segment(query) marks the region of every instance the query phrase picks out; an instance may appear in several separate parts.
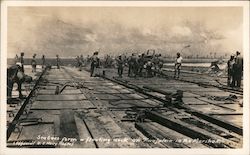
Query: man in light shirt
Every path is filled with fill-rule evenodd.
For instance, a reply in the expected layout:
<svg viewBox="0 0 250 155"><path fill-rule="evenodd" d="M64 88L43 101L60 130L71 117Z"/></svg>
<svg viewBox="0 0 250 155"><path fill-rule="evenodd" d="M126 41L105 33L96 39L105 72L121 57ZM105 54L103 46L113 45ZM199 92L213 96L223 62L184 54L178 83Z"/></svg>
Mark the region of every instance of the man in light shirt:
<svg viewBox="0 0 250 155"><path fill-rule="evenodd" d="M180 53L177 53L177 57L175 61L175 71L174 78L179 78L180 71L181 67L182 59L183 59L180 55Z"/></svg>

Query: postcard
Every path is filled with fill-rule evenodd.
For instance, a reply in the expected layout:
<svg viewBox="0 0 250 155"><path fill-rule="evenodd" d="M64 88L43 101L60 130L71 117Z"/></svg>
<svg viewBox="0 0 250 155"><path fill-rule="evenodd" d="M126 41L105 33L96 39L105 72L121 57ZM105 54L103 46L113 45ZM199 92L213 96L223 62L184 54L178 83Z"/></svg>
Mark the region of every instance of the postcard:
<svg viewBox="0 0 250 155"><path fill-rule="evenodd" d="M144 154L234 154L245 155L249 154L249 1L243 1L66 1L2 1L1 6L1 131L1 154Z"/></svg>

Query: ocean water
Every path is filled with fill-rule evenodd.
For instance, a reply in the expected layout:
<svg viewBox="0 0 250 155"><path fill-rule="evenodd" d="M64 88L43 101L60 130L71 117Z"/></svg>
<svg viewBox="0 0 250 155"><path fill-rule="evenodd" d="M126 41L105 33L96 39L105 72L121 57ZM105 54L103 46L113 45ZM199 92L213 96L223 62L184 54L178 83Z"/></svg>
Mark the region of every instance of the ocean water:
<svg viewBox="0 0 250 155"><path fill-rule="evenodd" d="M211 65L211 63L182 63L182 66L185 67L193 67L200 68L198 67L205 68L209 68ZM226 63L223 63L218 65L220 69L224 69L228 66L227 65ZM175 66L174 65L174 63L164 63L164 68L167 67Z"/></svg>

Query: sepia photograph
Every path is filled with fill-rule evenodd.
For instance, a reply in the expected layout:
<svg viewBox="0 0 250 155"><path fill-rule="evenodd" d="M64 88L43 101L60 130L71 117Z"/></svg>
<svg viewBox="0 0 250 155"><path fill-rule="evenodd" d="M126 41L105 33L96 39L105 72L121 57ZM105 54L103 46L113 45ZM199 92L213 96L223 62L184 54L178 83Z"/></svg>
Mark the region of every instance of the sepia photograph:
<svg viewBox="0 0 250 155"><path fill-rule="evenodd" d="M1 5L1 138L1 145L4 154L31 153L42 153L41 148L49 153L57 150L64 154L74 151L81 153L100 150L96 153L112 153L130 154L131 149L138 152L148 150L155 154L165 154L170 151L175 154L234 154L249 155L249 1L233 1L224 3L216 1L153 2L99 1L89 2L41 1L31 2L4 1Z"/></svg>

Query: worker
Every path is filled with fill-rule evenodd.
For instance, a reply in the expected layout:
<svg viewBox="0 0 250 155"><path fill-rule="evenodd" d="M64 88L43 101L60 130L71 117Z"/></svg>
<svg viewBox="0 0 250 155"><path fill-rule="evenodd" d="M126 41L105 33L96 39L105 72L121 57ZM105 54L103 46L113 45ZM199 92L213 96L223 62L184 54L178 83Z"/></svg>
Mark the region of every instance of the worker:
<svg viewBox="0 0 250 155"><path fill-rule="evenodd" d="M80 57L80 69L81 71L84 63L84 59L82 54Z"/></svg>
<svg viewBox="0 0 250 155"><path fill-rule="evenodd" d="M30 82L32 81L32 77L25 75L23 71L21 65L23 65L19 62L16 63L16 64L12 66L7 69L7 97L10 98L12 97L12 92L14 83L17 83L18 87L17 89L19 93L19 98L22 99L25 97L22 94L22 83L26 82Z"/></svg>
<svg viewBox="0 0 250 155"><path fill-rule="evenodd" d="M138 66L139 68L138 63L138 58L134 53L132 56L133 66L132 67L134 78L135 76L135 79L138 74L138 68L139 70Z"/></svg>
<svg viewBox="0 0 250 155"><path fill-rule="evenodd" d="M94 52L93 56L91 58L91 72L90 76L92 77L94 73L95 68L98 68L99 66L100 61L98 57L98 52Z"/></svg>
<svg viewBox="0 0 250 155"><path fill-rule="evenodd" d="M161 54L159 54L159 59L158 70L159 74L157 75L162 76L163 70L163 60L161 58Z"/></svg>
<svg viewBox="0 0 250 155"><path fill-rule="evenodd" d="M211 63L210 67L212 72L215 73L219 72L220 70L219 65L218 67L219 61L218 60L211 62Z"/></svg>
<svg viewBox="0 0 250 155"><path fill-rule="evenodd" d="M79 67L79 71L83 70L82 69L82 62L80 57L78 56L76 57L77 63L77 67Z"/></svg>
<svg viewBox="0 0 250 155"><path fill-rule="evenodd" d="M91 60L90 56L88 54L86 60L87 60L87 64L89 64Z"/></svg>
<svg viewBox="0 0 250 155"><path fill-rule="evenodd" d="M181 90L177 90L177 92L171 96L174 98L173 103L174 104L183 104L183 93L185 93Z"/></svg>
<svg viewBox="0 0 250 155"><path fill-rule="evenodd" d="M159 55L157 54L155 54L152 59L153 64L154 64L152 69L154 74L152 75L155 76L156 76L157 73L159 73L159 61L160 63Z"/></svg>
<svg viewBox="0 0 250 155"><path fill-rule="evenodd" d="M42 67L44 70L45 66L45 55L42 55Z"/></svg>
<svg viewBox="0 0 250 155"><path fill-rule="evenodd" d="M24 52L21 52L21 54L20 59L22 72L24 72Z"/></svg>
<svg viewBox="0 0 250 155"><path fill-rule="evenodd" d="M58 54L57 56L56 54L56 61L57 69L60 69L60 65L61 61Z"/></svg>
<svg viewBox="0 0 250 155"><path fill-rule="evenodd" d="M36 55L37 54L34 54L32 60L31 59L32 72L36 72L36 67L37 63L36 62L36 57L35 59Z"/></svg>
<svg viewBox="0 0 250 155"><path fill-rule="evenodd" d="M181 66L182 60L183 59L178 51L177 56L177 57L175 61L175 69L174 78L179 78Z"/></svg>
<svg viewBox="0 0 250 155"><path fill-rule="evenodd" d="M117 61L118 70L118 74L121 79L122 77L124 64L124 61L122 60L122 56L120 55L116 61Z"/></svg>
<svg viewBox="0 0 250 155"><path fill-rule="evenodd" d="M133 66L131 58L133 56L129 56L127 61L128 65L128 77L131 77L132 73L132 64Z"/></svg>
<svg viewBox="0 0 250 155"><path fill-rule="evenodd" d="M79 56L76 57L77 67L81 66L80 65L80 60Z"/></svg>
<svg viewBox="0 0 250 155"><path fill-rule="evenodd" d="M241 81L243 74L243 57L241 56L239 51L236 51L235 65L234 70L234 75L235 79L234 77L235 80L233 84L232 83L233 87L235 86L239 88L241 87ZM236 81L236 86L235 84Z"/></svg>
<svg viewBox="0 0 250 155"><path fill-rule="evenodd" d="M153 77L152 70L154 64L153 64L151 60L148 60L146 64L147 76L145 77Z"/></svg>
<svg viewBox="0 0 250 155"><path fill-rule="evenodd" d="M227 85L230 86L231 86L233 77L233 66L235 62L234 56L232 56L234 55L230 56L230 58L227 63L228 71Z"/></svg>
<svg viewBox="0 0 250 155"><path fill-rule="evenodd" d="M143 54L139 56L138 63L138 73L139 77L142 77L142 72L144 67L145 61L145 55L143 52Z"/></svg>
<svg viewBox="0 0 250 155"><path fill-rule="evenodd" d="M18 62L19 58L17 54L16 53L15 60L15 64Z"/></svg>
<svg viewBox="0 0 250 155"><path fill-rule="evenodd" d="M137 72L138 68L136 67L138 67L137 63L137 59L135 54L133 53L131 57L129 58L128 63L129 67L128 76L131 77L136 77Z"/></svg>

